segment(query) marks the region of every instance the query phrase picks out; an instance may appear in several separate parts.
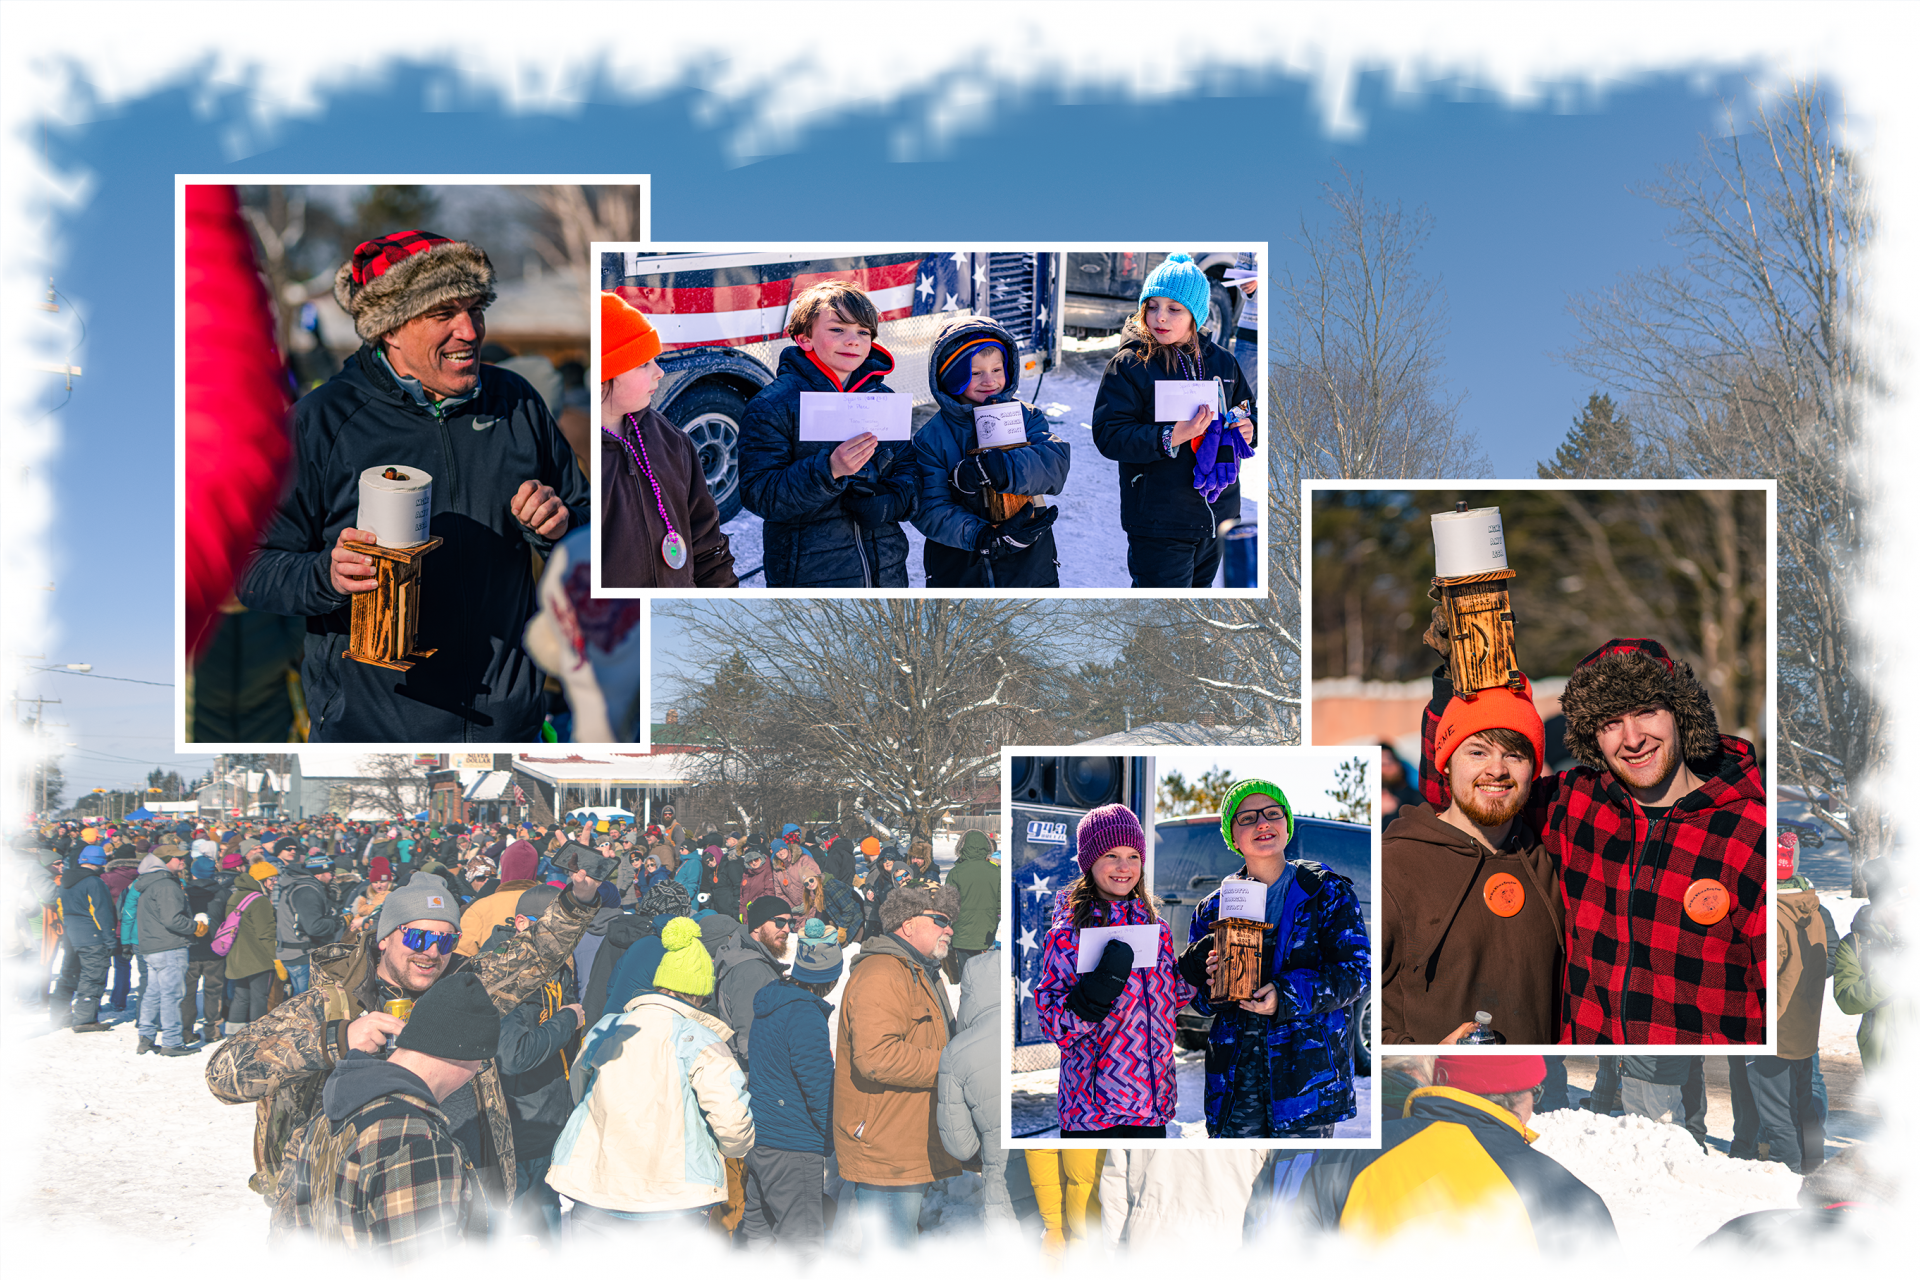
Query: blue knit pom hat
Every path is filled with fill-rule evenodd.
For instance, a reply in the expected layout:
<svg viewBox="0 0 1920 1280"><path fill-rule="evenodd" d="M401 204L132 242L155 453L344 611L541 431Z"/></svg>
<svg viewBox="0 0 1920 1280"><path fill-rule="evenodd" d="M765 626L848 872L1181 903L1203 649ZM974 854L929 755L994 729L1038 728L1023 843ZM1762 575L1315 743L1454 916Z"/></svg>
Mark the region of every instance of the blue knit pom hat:
<svg viewBox="0 0 1920 1280"><path fill-rule="evenodd" d="M1210 312L1211 282L1187 253L1176 253L1169 256L1148 275L1139 298L1141 303L1154 296L1172 298L1191 313L1197 330L1206 325Z"/></svg>

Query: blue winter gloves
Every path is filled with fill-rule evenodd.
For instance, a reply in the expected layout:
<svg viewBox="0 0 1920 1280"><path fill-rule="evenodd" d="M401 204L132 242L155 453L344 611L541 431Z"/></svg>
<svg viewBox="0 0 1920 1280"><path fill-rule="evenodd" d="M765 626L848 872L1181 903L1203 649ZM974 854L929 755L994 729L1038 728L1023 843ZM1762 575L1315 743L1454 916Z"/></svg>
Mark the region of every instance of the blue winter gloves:
<svg viewBox="0 0 1920 1280"><path fill-rule="evenodd" d="M1209 503L1216 501L1220 495L1237 480L1239 463L1253 455L1253 448L1240 434L1231 417L1215 416L1195 447L1194 486Z"/></svg>
<svg viewBox="0 0 1920 1280"><path fill-rule="evenodd" d="M1002 523L983 526L976 540L975 552L990 558L1009 556L1028 549L1059 517L1059 508L1054 506L1040 507L1030 504Z"/></svg>
<svg viewBox="0 0 1920 1280"><path fill-rule="evenodd" d="M1098 1023L1108 1016L1125 988L1133 961L1133 950L1127 943L1116 938L1108 941L1095 968L1079 978L1064 1002L1067 1009L1086 1023Z"/></svg>

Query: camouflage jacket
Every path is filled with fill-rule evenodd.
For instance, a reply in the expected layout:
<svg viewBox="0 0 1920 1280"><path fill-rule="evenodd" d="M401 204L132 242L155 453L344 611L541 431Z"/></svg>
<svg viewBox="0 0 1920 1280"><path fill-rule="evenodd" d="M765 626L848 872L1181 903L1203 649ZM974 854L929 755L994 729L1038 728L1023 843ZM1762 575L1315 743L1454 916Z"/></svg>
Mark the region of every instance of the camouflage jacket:
<svg viewBox="0 0 1920 1280"><path fill-rule="evenodd" d="M444 1113L419 1098L390 1094L363 1106L335 1126L323 1111L316 1114L284 1176L289 1188L270 1228L273 1235L308 1234L353 1248L378 1248L401 1260L419 1257L486 1233L486 1200L450 1131Z"/></svg>
<svg viewBox="0 0 1920 1280"><path fill-rule="evenodd" d="M281 1201L292 1188L280 1185L285 1151L299 1151L305 1128L319 1111L321 1090L334 1066L347 1052L347 1024L370 1009L377 988L374 939L371 929L356 940L322 945L311 952L312 986L220 1043L206 1066L206 1078L212 1094L227 1104L254 1102L258 1108L254 1147L256 1171L248 1185L272 1204ZM504 1015L547 982L570 955L599 904L579 905L570 891L562 891L542 915L539 929L517 936L500 949L464 962L483 982L497 1009ZM473 1081L484 1126L509 1204L515 1187L514 1148L509 1110L495 1063L489 1062Z"/></svg>

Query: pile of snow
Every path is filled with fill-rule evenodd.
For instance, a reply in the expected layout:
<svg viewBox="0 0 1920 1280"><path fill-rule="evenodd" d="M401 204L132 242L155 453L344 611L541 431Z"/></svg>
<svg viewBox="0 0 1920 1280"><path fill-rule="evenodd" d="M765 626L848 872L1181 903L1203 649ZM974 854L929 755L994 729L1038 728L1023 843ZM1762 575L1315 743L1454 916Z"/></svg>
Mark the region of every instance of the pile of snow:
<svg viewBox="0 0 1920 1280"><path fill-rule="evenodd" d="M1732 1159L1717 1151L1702 1151L1683 1127L1636 1116L1610 1117L1573 1108L1538 1114L1528 1123L1540 1136L1533 1149L1556 1160L1604 1199L1623 1243L1632 1249L1689 1250L1732 1218L1759 1210L1796 1207L1801 1178L1781 1164Z"/></svg>

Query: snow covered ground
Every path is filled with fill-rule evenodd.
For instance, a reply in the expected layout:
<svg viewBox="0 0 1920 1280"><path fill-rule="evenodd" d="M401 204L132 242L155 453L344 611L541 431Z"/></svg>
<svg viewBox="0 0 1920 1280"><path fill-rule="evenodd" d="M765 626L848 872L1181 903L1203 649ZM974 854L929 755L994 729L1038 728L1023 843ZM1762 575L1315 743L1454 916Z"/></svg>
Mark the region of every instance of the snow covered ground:
<svg viewBox="0 0 1920 1280"><path fill-rule="evenodd" d="M1063 586L1085 588L1127 588L1126 541L1120 530L1118 464L1098 454L1089 425L1100 376L1119 343L1117 335L1106 339L1066 340L1060 363L1038 387L1022 386L1020 397L1032 403L1037 396L1055 431L1071 448L1071 466L1067 490L1048 501L1062 508L1054 529ZM730 539L738 573L763 565L762 519L744 510L722 528ZM923 535L909 524L904 528L909 542L908 568L911 586L924 586ZM1257 503L1242 500L1243 520L1258 519ZM742 584L754 588L767 586L763 573Z"/></svg>
<svg viewBox="0 0 1920 1280"><path fill-rule="evenodd" d="M1528 1123L1540 1136L1533 1149L1559 1161L1603 1198L1622 1239L1633 1251L1658 1257L1690 1249L1733 1217L1763 1209L1795 1207L1801 1179L1780 1164L1731 1159L1719 1151L1703 1152L1683 1128L1638 1117L1599 1116L1585 1110L1565 1109L1538 1115Z"/></svg>

